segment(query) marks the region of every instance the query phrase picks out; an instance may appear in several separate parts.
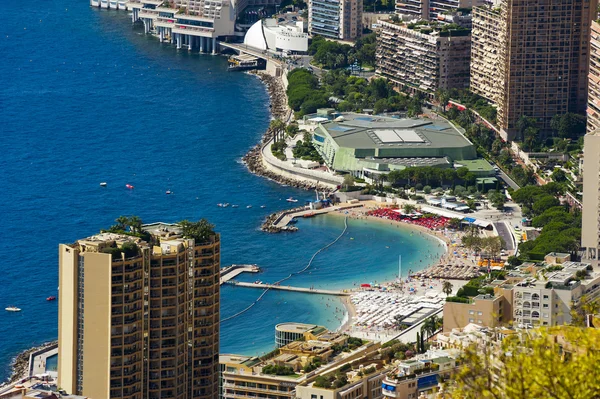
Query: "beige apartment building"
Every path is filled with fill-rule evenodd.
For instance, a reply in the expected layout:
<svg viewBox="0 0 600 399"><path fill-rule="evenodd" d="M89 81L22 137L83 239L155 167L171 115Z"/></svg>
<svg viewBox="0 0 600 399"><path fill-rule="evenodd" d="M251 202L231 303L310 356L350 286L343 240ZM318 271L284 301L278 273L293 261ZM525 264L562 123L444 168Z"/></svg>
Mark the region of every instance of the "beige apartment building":
<svg viewBox="0 0 600 399"><path fill-rule="evenodd" d="M444 305L444 319L443 332L451 331L456 328L461 328L472 323L482 326L489 327L498 327L512 320L512 311L511 306L512 298L508 298L502 295L496 295L482 294L473 298L469 303L447 302Z"/></svg>
<svg viewBox="0 0 600 399"><path fill-rule="evenodd" d="M594 20L591 27L589 82L587 116L587 133L584 139L583 190L582 245L586 259L597 263L600 251L600 133L600 24Z"/></svg>
<svg viewBox="0 0 600 399"><path fill-rule="evenodd" d="M498 124L505 139L513 140L517 133L517 122L521 116L534 117L543 133L550 131L551 117L569 112L584 113L587 99L590 28L591 21L595 18L598 0L501 0L498 7L474 8L473 19L473 48L471 64L471 90L495 103L498 108Z"/></svg>
<svg viewBox="0 0 600 399"><path fill-rule="evenodd" d="M149 242L128 234L103 233L66 245L59 245L59 386L71 393L96 398L158 399L163 398L213 398L218 389L220 241L218 233L206 238L184 238L178 225L155 224L143 226L151 237Z"/></svg>
<svg viewBox="0 0 600 399"><path fill-rule="evenodd" d="M590 50L590 59L588 87L587 122L587 133L594 134L600 127L600 23L593 21L591 25Z"/></svg>
<svg viewBox="0 0 600 399"><path fill-rule="evenodd" d="M471 43L470 29L461 29L443 30L443 25L433 24L422 25L408 24L399 24L382 21L377 21L381 26L377 33L376 70L377 74L390 80L404 89L412 91L418 91L431 94L440 89L448 89L452 88L465 89L469 87L469 78Z"/></svg>

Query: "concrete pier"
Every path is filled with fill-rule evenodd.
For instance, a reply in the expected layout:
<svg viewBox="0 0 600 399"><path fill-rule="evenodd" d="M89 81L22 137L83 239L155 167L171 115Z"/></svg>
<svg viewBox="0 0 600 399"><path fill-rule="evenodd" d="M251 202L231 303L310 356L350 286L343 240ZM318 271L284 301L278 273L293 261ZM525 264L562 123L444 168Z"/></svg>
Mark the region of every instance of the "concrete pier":
<svg viewBox="0 0 600 399"><path fill-rule="evenodd" d="M220 285L226 283L236 277L240 274L246 272L252 273L256 273L260 272L260 268L255 264L235 264L221 269L220 274Z"/></svg>
<svg viewBox="0 0 600 399"><path fill-rule="evenodd" d="M357 203L352 204L345 204L324 208L316 210L307 210L299 211L283 215L280 219L272 225L277 228L281 228L288 225L293 218L298 217L303 217L306 215L312 215L314 216L324 214L331 212L354 208L363 206L363 204Z"/></svg>
<svg viewBox="0 0 600 399"><path fill-rule="evenodd" d="M314 289L301 287L297 287L277 285L262 283L257 283L237 282L229 281L228 284L229 284L241 287L264 289L270 289L287 291L307 293L324 295L343 296L348 296L353 293L350 291L328 290L318 289Z"/></svg>

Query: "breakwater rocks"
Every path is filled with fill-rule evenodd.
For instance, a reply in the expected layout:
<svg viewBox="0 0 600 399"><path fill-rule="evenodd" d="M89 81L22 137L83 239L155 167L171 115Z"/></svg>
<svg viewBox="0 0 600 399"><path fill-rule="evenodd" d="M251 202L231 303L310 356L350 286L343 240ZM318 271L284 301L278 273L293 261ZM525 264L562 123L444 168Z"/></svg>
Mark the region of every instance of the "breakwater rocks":
<svg viewBox="0 0 600 399"><path fill-rule="evenodd" d="M54 345L57 345L58 341L51 341L53 342L48 342L36 347L31 348L22 352L15 357L11 365L12 373L8 381L12 383L29 376L29 359L31 354L39 351Z"/></svg>
<svg viewBox="0 0 600 399"><path fill-rule="evenodd" d="M261 148L263 144L259 144L253 148L243 157L243 161L250 172L260 176L263 176L280 184L307 190L314 190L316 189L321 192L329 193L332 188L321 185L309 180L294 179L283 176L265 168L262 162Z"/></svg>
<svg viewBox="0 0 600 399"><path fill-rule="evenodd" d="M295 226L287 226L277 227L275 224L280 218L288 214L304 210L306 209L303 207L298 207L291 209L277 212L270 215L266 218L261 227L261 231L272 233L276 233L284 231L293 232L297 231L299 229Z"/></svg>
<svg viewBox="0 0 600 399"><path fill-rule="evenodd" d="M298 179L286 177L267 169L263 164L261 151L263 146L272 139L274 134L273 130L269 127L263 136L261 142L252 148L242 159L250 172L268 178L281 184L308 190L316 190L330 192L331 188L321 185L309 180ZM291 111L287 105L287 96L281 79L264 73L257 72L256 75L266 86L269 94L271 105L271 113L273 117L287 122L291 117Z"/></svg>

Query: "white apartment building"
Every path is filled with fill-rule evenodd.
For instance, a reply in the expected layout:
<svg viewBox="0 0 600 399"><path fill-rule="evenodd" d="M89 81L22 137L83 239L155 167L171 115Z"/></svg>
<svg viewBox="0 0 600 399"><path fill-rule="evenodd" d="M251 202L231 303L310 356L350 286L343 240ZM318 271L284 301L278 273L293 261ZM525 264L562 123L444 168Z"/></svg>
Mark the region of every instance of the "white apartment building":
<svg viewBox="0 0 600 399"><path fill-rule="evenodd" d="M191 51L195 50L204 53L217 53L217 38L235 35L236 5L235 0L130 0L127 4L128 9L132 10L132 22L141 21L144 25L144 33L152 33L157 35L161 42L166 41L176 45L178 49L185 48Z"/></svg>

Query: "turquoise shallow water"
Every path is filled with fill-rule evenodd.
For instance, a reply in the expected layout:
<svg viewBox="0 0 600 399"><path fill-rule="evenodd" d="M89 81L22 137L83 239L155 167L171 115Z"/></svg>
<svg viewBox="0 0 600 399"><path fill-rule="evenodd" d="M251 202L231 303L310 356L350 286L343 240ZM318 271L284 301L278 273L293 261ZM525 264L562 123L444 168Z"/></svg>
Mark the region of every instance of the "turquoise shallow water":
<svg viewBox="0 0 600 399"><path fill-rule="evenodd" d="M321 217L300 221L297 234L268 235L257 230L265 215L288 206L284 199L292 195L302 200L312 198L313 193L282 187L248 173L239 160L259 139L269 122L268 97L262 84L251 75L227 73L225 58L178 52L133 29L125 12L93 10L83 0L4 0L0 2L0 138L0 255L3 261L0 289L0 308L13 304L23 309L21 313L0 312L0 380L8 375L10 359L22 350L57 337L57 302L46 302L45 297L57 294L57 245L62 242L72 242L110 225L118 215L138 214L146 221L173 221L205 217L215 223L222 236L222 263L256 263L266 269L259 279L272 282L304 267L314 252L337 237L343 228L343 218ZM399 253L405 265L426 266L416 256L438 246L413 233L352 220L346 237L317 257L310 272L288 281L297 286L351 287L354 283L394 278ZM334 308L340 304L317 296L270 291L259 304L239 318L223 323L221 330L221 352L259 354L273 348L275 323L286 321L312 322L335 328L339 325ZM223 287L222 314L223 318L242 310L260 294L258 290ZM240 208L217 208L219 201L240 204ZM134 191L125 190L125 184L134 184ZM98 186L103 180L109 184L105 190ZM167 188L175 194L164 195Z"/></svg>

